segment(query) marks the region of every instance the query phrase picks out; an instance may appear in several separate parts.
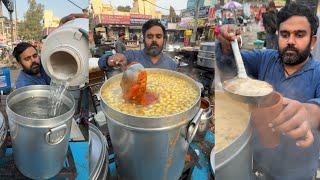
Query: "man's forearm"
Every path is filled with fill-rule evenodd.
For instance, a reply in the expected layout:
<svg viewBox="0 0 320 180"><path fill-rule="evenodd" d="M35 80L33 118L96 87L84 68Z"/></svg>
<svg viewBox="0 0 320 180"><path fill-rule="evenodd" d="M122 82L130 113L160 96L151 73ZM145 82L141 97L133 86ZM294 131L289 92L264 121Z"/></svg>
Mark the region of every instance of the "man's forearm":
<svg viewBox="0 0 320 180"><path fill-rule="evenodd" d="M109 54L106 54L102 55L99 59L98 64L100 68L100 69L105 70L107 70L109 68L107 64L107 61L110 56Z"/></svg>

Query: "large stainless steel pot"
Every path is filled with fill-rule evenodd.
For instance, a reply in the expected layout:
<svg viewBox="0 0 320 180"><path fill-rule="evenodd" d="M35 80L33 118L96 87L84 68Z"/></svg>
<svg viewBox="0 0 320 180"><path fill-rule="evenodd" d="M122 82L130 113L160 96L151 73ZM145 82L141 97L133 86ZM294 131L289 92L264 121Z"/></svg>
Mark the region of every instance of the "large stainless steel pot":
<svg viewBox="0 0 320 180"><path fill-rule="evenodd" d="M198 92L198 99L191 105L189 109L181 113L169 116L153 118L142 117L127 115L112 108L102 99L101 103L102 109L107 118L108 127L111 139L116 156L116 162L121 179L144 180L156 180L161 179L176 180L181 176L185 162L184 158L188 148L189 144L192 140L197 130L199 124L202 111L200 108L200 89L194 80L180 73L163 69L147 69L147 71L159 71L164 72L171 76L175 76L187 80ZM103 88L115 82L120 82L122 74L113 77L104 83L100 91L100 96Z"/></svg>
<svg viewBox="0 0 320 180"><path fill-rule="evenodd" d="M107 144L107 140L98 128L92 124L89 124L89 162L90 176L90 180L102 180L106 179L108 171L108 164L109 164Z"/></svg>
<svg viewBox="0 0 320 180"><path fill-rule="evenodd" d="M8 115L10 131L13 147L13 153L16 166L22 174L30 178L37 179L46 179L52 177L58 173L63 167L68 147L68 142L70 133L72 116L73 116L75 103L73 98L69 93L65 93L62 101L68 108L66 113L49 119L41 119L24 117L16 113L12 108L27 98L34 97L41 97L48 98L50 94L50 86L40 85L33 85L21 88L14 91L7 97L7 106L6 110Z"/></svg>
<svg viewBox="0 0 320 180"><path fill-rule="evenodd" d="M224 148L219 150L220 151L215 152L215 178L220 180L235 180L233 179L242 180L249 180L253 179L252 166L252 147L250 141L252 134L252 128L249 121L246 127L240 134L237 138L233 140L233 142ZM237 108L236 105L233 106L231 101L230 106L230 109ZM215 114L220 113L216 111ZM218 102L214 105L217 106ZM226 101L229 99L223 99ZM219 127L216 128L219 129ZM229 132L224 132L227 133ZM215 137L218 138L220 137ZM217 102L217 98L216 101Z"/></svg>

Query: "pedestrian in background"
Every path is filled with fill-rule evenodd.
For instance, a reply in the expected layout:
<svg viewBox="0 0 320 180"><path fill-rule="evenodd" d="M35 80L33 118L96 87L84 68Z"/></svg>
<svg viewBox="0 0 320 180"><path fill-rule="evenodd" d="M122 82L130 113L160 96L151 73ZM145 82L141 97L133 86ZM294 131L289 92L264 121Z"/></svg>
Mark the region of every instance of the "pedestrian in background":
<svg viewBox="0 0 320 180"><path fill-rule="evenodd" d="M268 49L278 49L278 40L276 32L277 30L277 15L278 11L275 6L275 3L272 1L270 1L268 5L267 10L266 12L262 14L263 25L266 33L265 47Z"/></svg>

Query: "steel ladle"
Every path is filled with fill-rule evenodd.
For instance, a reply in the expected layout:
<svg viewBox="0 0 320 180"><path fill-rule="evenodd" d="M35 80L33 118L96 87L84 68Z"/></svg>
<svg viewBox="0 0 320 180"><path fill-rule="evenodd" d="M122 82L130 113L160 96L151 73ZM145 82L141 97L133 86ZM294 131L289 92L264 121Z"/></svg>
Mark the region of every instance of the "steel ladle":
<svg viewBox="0 0 320 180"><path fill-rule="evenodd" d="M223 82L223 88L227 93L228 95L237 100L243 102L253 104L258 104L260 100L264 99L267 96L272 93L273 89L271 85L265 81L255 80L252 79L247 76L246 72L240 52L237 40L235 40L231 42L231 44L236 63L238 71L238 75L234 78ZM257 89L249 93L244 94L244 93L238 91L239 88L240 90L241 83L243 86L245 82L248 86L248 93L250 89L251 90L253 90L249 88L252 87L258 88ZM264 90L265 91L259 91L263 86Z"/></svg>

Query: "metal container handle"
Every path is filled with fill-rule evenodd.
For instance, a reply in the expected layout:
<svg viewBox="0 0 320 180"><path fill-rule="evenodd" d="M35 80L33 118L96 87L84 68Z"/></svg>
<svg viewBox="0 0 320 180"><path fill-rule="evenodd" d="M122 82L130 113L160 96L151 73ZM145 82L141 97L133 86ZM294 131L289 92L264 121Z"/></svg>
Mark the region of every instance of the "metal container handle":
<svg viewBox="0 0 320 180"><path fill-rule="evenodd" d="M202 112L203 114L203 110L204 109L200 108L199 112L196 114L192 121L190 121L187 127L186 139L188 143L191 143L196 133L200 123Z"/></svg>
<svg viewBox="0 0 320 180"><path fill-rule="evenodd" d="M65 124L62 125L51 129L50 128L49 132L46 133L45 138L47 143L51 145L55 145L58 144L63 141L67 133L67 125Z"/></svg>

